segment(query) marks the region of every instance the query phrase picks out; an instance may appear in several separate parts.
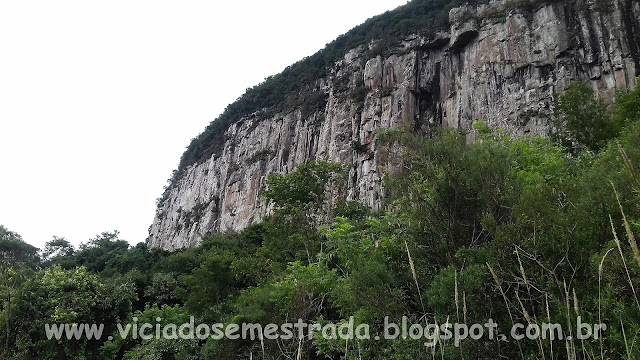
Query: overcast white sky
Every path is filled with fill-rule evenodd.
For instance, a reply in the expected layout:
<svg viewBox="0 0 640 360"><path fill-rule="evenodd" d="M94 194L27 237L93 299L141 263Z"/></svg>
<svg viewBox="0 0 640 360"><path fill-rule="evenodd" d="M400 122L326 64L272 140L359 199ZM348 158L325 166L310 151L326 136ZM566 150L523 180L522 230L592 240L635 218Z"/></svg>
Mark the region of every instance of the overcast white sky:
<svg viewBox="0 0 640 360"><path fill-rule="evenodd" d="M86 241L102 231L118 229L122 237L133 244L145 240L155 212L155 203L188 142L245 90L303 57L314 53L336 37L370 17L404 4L407 0L343 0L159 1L113 0L105 1L69 0L43 1L0 1L0 224L22 235L28 243L41 247L55 235L65 237L74 244Z"/></svg>

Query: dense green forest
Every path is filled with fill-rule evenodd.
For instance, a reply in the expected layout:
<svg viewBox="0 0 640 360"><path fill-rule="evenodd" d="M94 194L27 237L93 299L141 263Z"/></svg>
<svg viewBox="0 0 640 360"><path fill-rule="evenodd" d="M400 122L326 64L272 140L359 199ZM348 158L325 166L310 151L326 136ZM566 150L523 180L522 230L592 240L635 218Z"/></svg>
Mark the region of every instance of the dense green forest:
<svg viewBox="0 0 640 360"><path fill-rule="evenodd" d="M385 174L385 185L389 193L383 211L374 211L341 199L345 178L343 165L321 161L305 163L286 175L270 175L262 194L273 206L273 214L240 232L205 237L199 247L169 253L120 240L117 232L104 232L77 248L61 238L53 238L42 250L26 244L17 233L0 226L0 357L4 359L445 359L639 359L640 305L637 290L640 286L640 254L635 237L640 227L640 90L618 94L614 108L598 101L588 85L577 83L557 99L556 132L552 138L510 138L478 121L474 125L475 141L468 145L466 134L445 128L428 140L399 129L377 134L396 170ZM371 325L371 334L382 334L385 316L398 324L405 315L410 323L483 323L492 318L506 335L514 323L562 323L564 335L575 335L578 316L586 323L607 323L603 340L464 340L457 348L452 341L440 340L426 347L423 340L344 340L321 337L272 340L118 338L117 324L143 323L180 324L191 321L208 324L281 323L301 320L319 324L353 322ZM104 337L99 340L46 339L45 324L62 324L104 323Z"/></svg>

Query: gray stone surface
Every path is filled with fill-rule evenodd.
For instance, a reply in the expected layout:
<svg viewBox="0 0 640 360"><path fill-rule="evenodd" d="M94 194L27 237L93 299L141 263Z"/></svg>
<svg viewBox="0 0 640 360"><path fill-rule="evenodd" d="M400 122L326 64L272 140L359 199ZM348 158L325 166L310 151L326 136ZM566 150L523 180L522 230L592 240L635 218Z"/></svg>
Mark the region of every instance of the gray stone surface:
<svg viewBox="0 0 640 360"><path fill-rule="evenodd" d="M382 194L380 183L381 170L387 166L384 156L378 152L377 130L404 125L424 133L433 126L448 126L469 131L474 120L482 119L492 128L502 128L511 135L548 135L550 126L548 119L554 108L553 94L562 91L570 83L577 80L588 80L601 97L611 102L616 90L635 87L640 70L638 65L640 41L640 5L638 1L614 0L605 8L594 5L576 7L567 1L553 2L537 7L533 12L521 12L510 5L513 1L502 0L475 8L463 7L450 12L451 29L429 38L412 36L390 48L387 56L369 56L368 48L353 49L337 62L327 78L318 80L314 90L326 94L327 104L323 109L305 115L300 108L281 113L259 112L236 123L228 129L223 152L202 163L191 165L169 190L165 200L159 206L149 233L148 245L170 250L198 245L202 235L229 230L239 230L260 219L269 210L258 194L267 174L291 171L296 165L310 159L323 159L347 163L350 167L348 197L374 208L379 207ZM367 88L363 102L351 96L354 89Z"/></svg>

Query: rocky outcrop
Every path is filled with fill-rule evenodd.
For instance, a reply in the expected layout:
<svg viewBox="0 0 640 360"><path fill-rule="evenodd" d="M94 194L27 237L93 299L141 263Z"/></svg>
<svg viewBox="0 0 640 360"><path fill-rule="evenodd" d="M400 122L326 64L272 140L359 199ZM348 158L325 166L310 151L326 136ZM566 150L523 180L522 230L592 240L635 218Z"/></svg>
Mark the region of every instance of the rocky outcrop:
<svg viewBox="0 0 640 360"><path fill-rule="evenodd" d="M554 106L554 93L561 92L571 81L588 80L601 96L611 102L616 90L634 87L640 71L640 3L636 0L613 0L604 5L600 1L578 6L571 2L550 2L532 6L530 2L502 0L475 7L456 8L450 12L451 29L428 37L412 36L386 50L384 56L371 53L375 45L353 49L335 64L328 77L319 80L308 89L323 107L306 106L277 112L266 109L238 121L226 131L223 151L204 162L189 166L167 191L150 229L148 245L169 250L197 245L202 235L229 230L239 230L260 219L268 210L259 192L268 173L287 172L308 159L325 159L350 165L348 197L373 208L379 207L381 198L380 169L387 165L378 150L376 131L403 125L423 133L435 126L448 126L470 131L473 120L481 119L494 128L502 128L512 135L548 135L550 128L548 121Z"/></svg>

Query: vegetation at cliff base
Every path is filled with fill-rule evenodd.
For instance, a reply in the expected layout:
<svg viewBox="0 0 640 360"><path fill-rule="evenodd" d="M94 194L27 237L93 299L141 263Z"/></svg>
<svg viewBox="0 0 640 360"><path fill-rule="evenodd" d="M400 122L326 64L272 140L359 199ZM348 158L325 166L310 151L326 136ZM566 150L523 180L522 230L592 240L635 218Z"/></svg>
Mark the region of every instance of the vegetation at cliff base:
<svg viewBox="0 0 640 360"><path fill-rule="evenodd" d="M619 95L614 108L576 113L571 104L577 101L579 108L600 106L581 85L573 85L560 98L558 139L511 138L476 121L474 142L469 145L466 134L446 128L429 140L396 129L378 135L395 169L384 176L388 196L383 211L374 211L344 199L344 167L338 163L308 162L287 174L269 175L263 194L273 207L272 215L240 232L205 237L199 246L170 253L140 245L131 246L115 232L104 232L77 248L56 237L40 251L24 242L19 235L0 226L0 358L7 359L411 359L423 358L464 359L502 358L509 359L639 359L640 348L635 346L640 330L640 255L636 241L640 225L640 90ZM302 320L314 324L369 324L371 336L383 334L385 318L399 324L404 316L410 324L481 323L493 318L502 334L509 334L513 324L561 324L563 336L573 336L573 340L463 340L457 347L452 340L440 340L426 347L424 339L399 338L394 340L355 339L346 341L322 336L273 340L147 338L120 338L117 328L147 323L163 326L171 324L280 324ZM45 325L64 324L103 324L101 339L47 339ZM602 339L577 340L577 318L583 323L608 325ZM575 120L591 133L607 136L583 136L570 128L575 116L606 116L607 121Z"/></svg>

